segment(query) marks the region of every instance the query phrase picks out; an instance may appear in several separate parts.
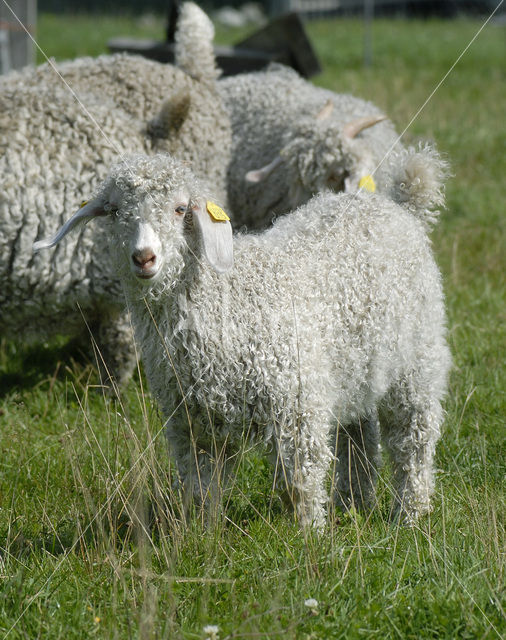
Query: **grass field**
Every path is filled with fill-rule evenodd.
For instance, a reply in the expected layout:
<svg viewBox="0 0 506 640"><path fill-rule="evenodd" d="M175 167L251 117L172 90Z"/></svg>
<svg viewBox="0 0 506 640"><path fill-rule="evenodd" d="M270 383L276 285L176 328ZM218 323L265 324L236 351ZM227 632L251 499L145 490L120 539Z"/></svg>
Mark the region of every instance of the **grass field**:
<svg viewBox="0 0 506 640"><path fill-rule="evenodd" d="M362 25L353 20L310 23L309 32L325 68L316 83L373 100L390 115L408 142L422 136L434 139L450 160L454 176L447 185L448 207L432 237L444 278L449 318L449 337L454 360L444 433L437 452L438 479L433 513L412 530L388 524L389 470L383 471L379 488L380 505L370 516L331 514L333 524L322 538L302 535L271 489L270 470L254 450L241 457L233 490L225 496L225 517L206 531L196 519L185 530L170 518L169 467L158 414L138 375L119 400L107 400L98 390L95 369L77 349L60 339L35 347L0 342L0 638L206 638L205 625L217 625L219 638L357 638L402 639L499 638L505 636L505 477L506 227L505 26L488 25L421 111L422 106L479 29L479 21L375 22L373 67L362 67ZM103 52L108 36L125 34L162 35L164 25L149 20L139 25L128 19L42 16L37 37L47 55L62 58ZM233 41L237 34L219 32L221 41ZM317 599L317 607L304 605L308 598Z"/></svg>

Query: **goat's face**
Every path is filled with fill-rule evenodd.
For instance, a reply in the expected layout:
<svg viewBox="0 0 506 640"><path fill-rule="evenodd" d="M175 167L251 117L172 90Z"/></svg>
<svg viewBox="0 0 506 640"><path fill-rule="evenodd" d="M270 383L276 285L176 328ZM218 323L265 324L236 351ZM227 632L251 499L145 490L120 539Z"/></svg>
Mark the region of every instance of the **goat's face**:
<svg viewBox="0 0 506 640"><path fill-rule="evenodd" d="M103 192L106 199L105 209L110 209L107 226L110 255L119 274L131 284L136 284L143 288L150 288L162 279L175 277L183 266L183 255L188 248L184 230L185 224L185 217L191 207L189 193L181 188L174 192L162 186L158 191L152 188L147 192L134 187L130 192L122 185L121 191L112 188L109 193Z"/></svg>
<svg viewBox="0 0 506 640"><path fill-rule="evenodd" d="M36 250L53 246L58 242L81 221L97 217L105 217L111 260L122 279L130 286L149 288L162 281L164 287L173 284L184 265L186 257L191 253L198 261L200 251L217 271L227 271L232 265L232 231L227 217L220 209L202 197L202 188L188 169L166 154L152 157L135 156L114 167L95 198L84 204L52 239L35 243ZM221 218L216 208L223 214Z"/></svg>
<svg viewBox="0 0 506 640"><path fill-rule="evenodd" d="M343 139L341 128L319 120L306 118L297 124L294 131L291 131L286 143L277 156L267 165L260 169L247 172L246 181L250 183L260 183L272 174L279 176L276 179L287 189L289 208L294 208L304 203L314 194L326 189L340 191L344 189L344 181L347 175L347 166L350 162L343 149Z"/></svg>
<svg viewBox="0 0 506 640"><path fill-rule="evenodd" d="M297 132L281 151L280 155L284 160L289 177L288 182L292 207L299 206L314 194L327 189L338 191L344 190L344 181L349 171L350 159L344 148L342 134L340 128L317 120L300 123Z"/></svg>

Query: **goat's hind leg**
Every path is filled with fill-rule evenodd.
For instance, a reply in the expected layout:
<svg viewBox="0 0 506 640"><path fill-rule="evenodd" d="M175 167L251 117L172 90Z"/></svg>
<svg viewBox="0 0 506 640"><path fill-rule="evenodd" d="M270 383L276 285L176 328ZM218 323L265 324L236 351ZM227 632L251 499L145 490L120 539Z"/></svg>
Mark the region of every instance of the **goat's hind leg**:
<svg viewBox="0 0 506 640"><path fill-rule="evenodd" d="M336 457L333 487L333 498L337 507L346 510L352 507L359 509L369 509L373 507L375 502L375 488L380 460L379 445L379 425L376 413L355 423L338 427L333 448Z"/></svg>
<svg viewBox="0 0 506 640"><path fill-rule="evenodd" d="M443 418L443 411L438 399L422 402L410 402L409 384L390 393L381 413L382 441L391 458L393 470L393 487L394 499L393 516L408 524L413 523L418 517L430 511L431 507L430 501L434 486L433 460Z"/></svg>

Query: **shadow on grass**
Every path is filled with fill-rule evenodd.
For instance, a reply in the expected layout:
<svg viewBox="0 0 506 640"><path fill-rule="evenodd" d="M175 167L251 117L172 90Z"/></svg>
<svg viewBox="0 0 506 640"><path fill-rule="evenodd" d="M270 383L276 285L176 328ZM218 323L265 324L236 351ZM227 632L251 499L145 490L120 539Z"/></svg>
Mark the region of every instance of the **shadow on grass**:
<svg viewBox="0 0 506 640"><path fill-rule="evenodd" d="M62 379L68 366L84 367L92 363L90 357L81 341L56 338L50 342L42 344L28 346L4 340L0 342L0 399L13 392L26 390L49 378L56 380Z"/></svg>
<svg viewBox="0 0 506 640"><path fill-rule="evenodd" d="M0 548L6 549L11 557L21 559L34 552L44 551L56 556L64 553L78 547L76 541L80 538L83 544L88 545L93 541L93 532L90 527L83 535L79 531L80 527L74 522L66 521L57 525L52 531L44 530L37 532L30 531L23 528L18 529L14 526L8 533L0 536Z"/></svg>
<svg viewBox="0 0 506 640"><path fill-rule="evenodd" d="M78 554L86 549L105 547L118 549L127 546L134 537L134 524L128 514L123 511L116 514L112 517L105 515L89 519L85 518L82 513L76 520L64 519L50 528L46 527L38 530L31 530L25 527L17 527L15 522L10 528L8 533L4 531L0 536L0 549L5 549L11 557L22 559L33 553L45 552L57 556L74 552Z"/></svg>
<svg viewBox="0 0 506 640"><path fill-rule="evenodd" d="M106 549L117 553L145 542L157 546L164 541L174 546L186 536L212 536L217 532L240 530L245 535L249 535L250 529L256 530L258 526L282 514L290 520L290 514L278 504L270 511L264 496L264 503L257 506L229 503L230 510L219 511L222 519L225 513L227 519L205 524L201 512L192 505L186 520L179 503L173 504L156 502L146 494L126 507L120 498L113 499L106 509L102 509L95 515L81 511L73 517L63 518L51 525L29 524L15 518L0 533L0 553L6 551L11 558L22 560L34 554L46 553L56 557L69 554L84 555L93 550Z"/></svg>

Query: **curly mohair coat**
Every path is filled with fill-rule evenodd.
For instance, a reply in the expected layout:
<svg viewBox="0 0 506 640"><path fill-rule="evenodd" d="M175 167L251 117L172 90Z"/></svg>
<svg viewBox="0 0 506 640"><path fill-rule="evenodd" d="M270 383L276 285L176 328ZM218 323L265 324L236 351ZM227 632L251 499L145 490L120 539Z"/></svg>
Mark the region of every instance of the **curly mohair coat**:
<svg viewBox="0 0 506 640"><path fill-rule="evenodd" d="M443 416L441 405L450 359L445 339L445 315L441 280L423 223L392 201L378 194L320 194L262 234L232 234L229 222L212 220L208 189L178 162L163 156L135 157L114 168L95 196L53 239L37 243L36 250L57 244L80 220L106 215L98 224L110 241L110 253L125 288L149 383L166 419L168 439L183 485L204 502L216 481L212 459L229 460L248 433L269 446L279 482L287 485L300 525L324 525L326 500L325 479L333 456L331 437L338 427L337 499L346 503L346 496L360 500L360 492L373 493L374 474L368 474L377 453L377 435L365 429L350 433L349 425L376 424L368 419L378 412L384 444L392 459L396 510L409 521L429 509L433 482L433 458Z"/></svg>
<svg viewBox="0 0 506 640"><path fill-rule="evenodd" d="M118 281L106 260L107 240L90 229L83 229L82 237L48 254L31 257L31 245L38 235L52 232L61 225L65 213L80 203L107 174L110 165L125 153L169 151L191 165L195 173L211 180L220 199L224 197L231 136L230 122L216 91L217 70L212 46L213 26L205 14L192 3L186 3L182 9L177 35L176 66L165 65L129 55L102 56L96 59L86 58L59 64L58 71L79 98L79 102L49 65L8 75L0 80L0 275L2 279L0 294L0 333L17 338L22 332L35 338L58 332L69 335L84 334L89 342L83 316L91 327L109 371L120 385L127 380L136 362L130 325L124 310L124 298Z"/></svg>
<svg viewBox="0 0 506 640"><path fill-rule="evenodd" d="M403 187L398 175L406 166L406 153L423 159L424 166L442 182L445 167L434 150L426 146L404 150L392 123L384 117L374 104L348 94L340 94L312 85L294 71L276 63L264 71L244 74L220 80L218 86L232 122L233 138L232 158L228 173L228 201L234 216L234 223L254 229L264 229L276 215L285 213L305 202L313 195L325 189L355 191L360 187L362 178L371 189L371 173L378 190L396 199ZM437 206L438 194L433 192L431 206Z"/></svg>
<svg viewBox="0 0 506 640"><path fill-rule="evenodd" d="M131 117L131 133L138 152L168 152L188 162L197 175L205 176L214 186L222 199L226 194L226 170L229 160L231 141L230 121L217 90L216 82L221 72L217 67L213 48L214 28L208 17L191 1L182 5L175 36L175 65L164 64L131 54L102 55L96 58L86 57L56 64L44 64L34 69L29 68L0 77L0 92L20 96L26 89L46 92L51 88L74 91L84 107L103 101L116 113L118 118ZM124 134L102 124L99 118L94 119L112 145L119 143ZM67 102L60 108L57 101L46 106L48 118L65 113L68 107ZM94 150L83 148L81 152L93 158ZM17 114L13 110L11 117L13 124L17 122Z"/></svg>

